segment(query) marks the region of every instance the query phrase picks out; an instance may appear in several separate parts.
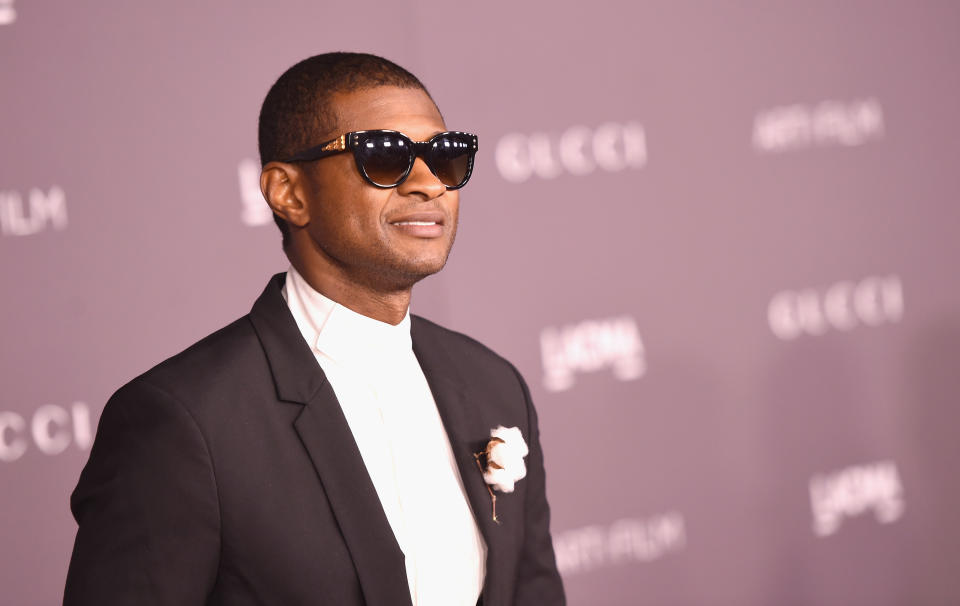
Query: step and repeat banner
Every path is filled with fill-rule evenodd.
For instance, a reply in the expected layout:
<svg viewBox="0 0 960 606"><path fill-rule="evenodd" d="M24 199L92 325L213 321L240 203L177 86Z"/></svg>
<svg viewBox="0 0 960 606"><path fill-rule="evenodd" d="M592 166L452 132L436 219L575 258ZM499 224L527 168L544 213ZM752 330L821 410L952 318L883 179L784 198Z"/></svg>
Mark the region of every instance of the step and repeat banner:
<svg viewBox="0 0 960 606"><path fill-rule="evenodd" d="M276 76L301 58L336 49L384 54L423 78L452 128L480 135L475 177L462 193L460 234L448 267L414 289L413 311L481 340L519 365L540 412L556 553L572 605L931 605L960 603L960 484L957 479L960 376L960 118L960 4L949 2L494 2L481 5L412 0L377 5L286 0L270 3L1 0L0 5L0 331L0 373L0 603L18 606L59 604L75 530L67 501L90 449L104 402L121 384L247 311L271 274L287 269L278 233L259 191L255 130L260 103Z"/></svg>

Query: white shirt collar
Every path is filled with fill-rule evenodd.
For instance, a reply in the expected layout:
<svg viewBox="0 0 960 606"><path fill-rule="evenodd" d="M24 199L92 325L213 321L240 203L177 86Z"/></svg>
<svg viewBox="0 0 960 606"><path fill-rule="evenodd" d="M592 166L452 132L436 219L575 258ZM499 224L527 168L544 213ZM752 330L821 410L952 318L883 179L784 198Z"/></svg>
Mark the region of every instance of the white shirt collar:
<svg viewBox="0 0 960 606"><path fill-rule="evenodd" d="M328 298L311 287L292 266L288 269L285 290L289 306L295 317L302 313L307 324L313 329L314 335L307 340L316 350L338 362L362 360L371 357L379 358L400 355L411 350L410 323L409 309L399 324L393 325L362 315ZM302 327L301 318L296 318Z"/></svg>

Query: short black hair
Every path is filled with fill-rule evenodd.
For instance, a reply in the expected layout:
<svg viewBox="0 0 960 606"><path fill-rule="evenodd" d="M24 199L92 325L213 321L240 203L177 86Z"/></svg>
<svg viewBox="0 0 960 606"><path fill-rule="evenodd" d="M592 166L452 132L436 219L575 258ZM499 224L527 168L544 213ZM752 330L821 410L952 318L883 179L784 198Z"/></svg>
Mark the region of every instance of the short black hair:
<svg viewBox="0 0 960 606"><path fill-rule="evenodd" d="M320 143L318 138L336 128L336 116L330 102L332 95L380 86L395 86L403 88L418 88L429 94L422 82L410 72L387 59L371 54L347 52L332 52L317 55L301 61L285 71L271 87L261 107L258 129L258 143L261 167L272 161L282 161L305 149ZM283 235L284 247L289 241L289 227L285 220L274 214L274 219Z"/></svg>

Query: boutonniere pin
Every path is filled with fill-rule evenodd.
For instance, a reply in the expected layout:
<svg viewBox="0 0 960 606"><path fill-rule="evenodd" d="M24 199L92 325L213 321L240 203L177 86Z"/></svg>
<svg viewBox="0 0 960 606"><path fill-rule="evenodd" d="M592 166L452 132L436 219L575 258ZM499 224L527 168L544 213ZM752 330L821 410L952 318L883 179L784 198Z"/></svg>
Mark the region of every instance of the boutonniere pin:
<svg viewBox="0 0 960 606"><path fill-rule="evenodd" d="M501 426L491 430L491 437L483 452L474 453L474 457L486 483L492 502L492 518L495 523L500 523L496 513L496 496L493 489L506 493L513 492L517 481L525 477L526 473L526 467L523 460L529 451L520 431L517 427L506 428Z"/></svg>

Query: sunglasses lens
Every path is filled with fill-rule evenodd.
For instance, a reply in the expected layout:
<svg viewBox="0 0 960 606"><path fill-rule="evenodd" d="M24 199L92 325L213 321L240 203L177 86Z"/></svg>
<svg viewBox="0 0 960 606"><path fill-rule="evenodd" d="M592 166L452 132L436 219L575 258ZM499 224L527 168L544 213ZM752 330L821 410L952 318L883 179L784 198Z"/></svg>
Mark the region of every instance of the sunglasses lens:
<svg viewBox="0 0 960 606"><path fill-rule="evenodd" d="M429 152L428 165L440 181L448 187L461 187L467 178L472 161L473 154L472 141L470 137L453 134L449 134L433 141Z"/></svg>
<svg viewBox="0 0 960 606"><path fill-rule="evenodd" d="M404 176L409 169L414 151L405 139L395 134L385 133L377 133L365 137L359 144L355 151L359 163L362 167L368 178L378 185L385 186L396 185Z"/></svg>

